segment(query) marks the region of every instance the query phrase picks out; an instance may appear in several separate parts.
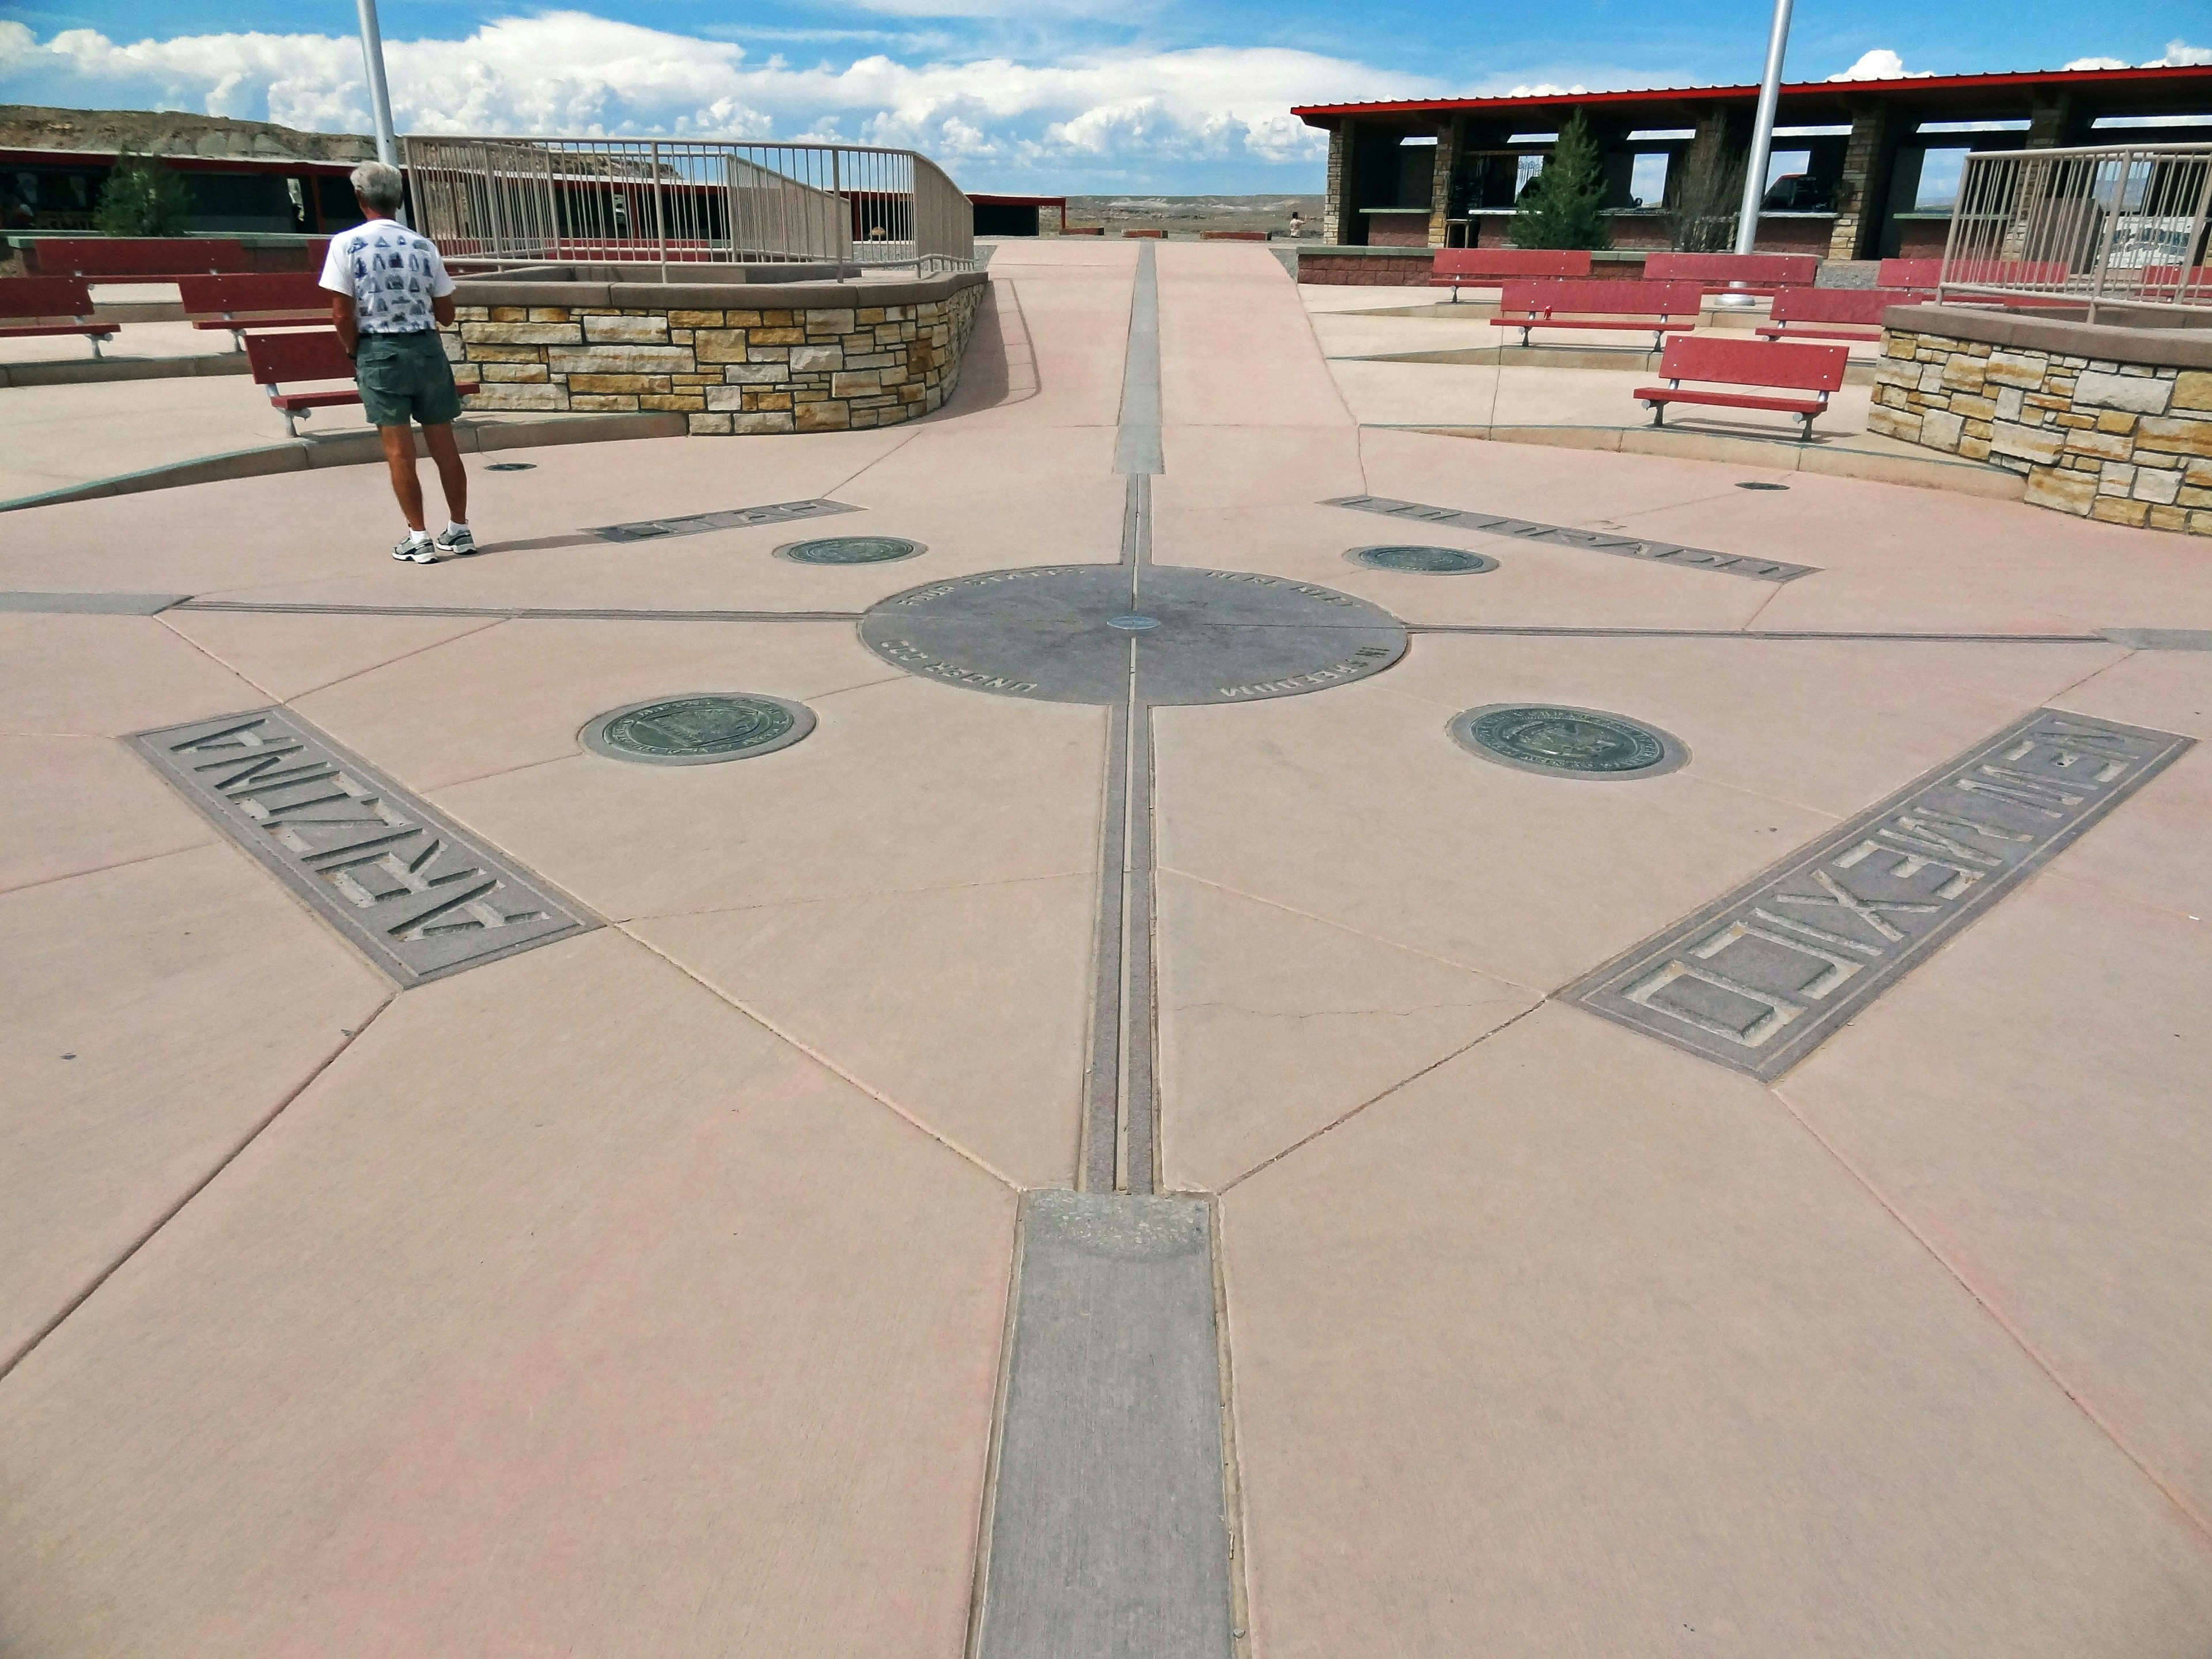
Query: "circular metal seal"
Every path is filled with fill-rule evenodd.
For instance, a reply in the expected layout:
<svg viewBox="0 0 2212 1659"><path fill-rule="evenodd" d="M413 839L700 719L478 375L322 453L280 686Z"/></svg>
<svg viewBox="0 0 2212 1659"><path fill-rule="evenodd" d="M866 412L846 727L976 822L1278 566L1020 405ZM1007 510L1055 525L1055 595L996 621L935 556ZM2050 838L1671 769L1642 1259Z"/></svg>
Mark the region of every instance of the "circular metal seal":
<svg viewBox="0 0 2212 1659"><path fill-rule="evenodd" d="M1389 544L1358 547L1348 550L1345 556L1351 562L1369 568L1413 574L1485 574L1499 568L1499 561L1479 552L1437 545Z"/></svg>
<svg viewBox="0 0 2212 1659"><path fill-rule="evenodd" d="M529 470L535 470L536 464L525 462L507 461L489 464L485 470L492 471L517 471Z"/></svg>
<svg viewBox="0 0 2212 1659"><path fill-rule="evenodd" d="M891 562L915 556L927 550L924 544L903 538L866 536L816 538L785 544L773 550L775 556L796 562L817 565L851 565Z"/></svg>
<svg viewBox="0 0 2212 1659"><path fill-rule="evenodd" d="M1404 654L1408 639L1403 623L1370 601L1284 576L1182 567L1088 565L1020 568L956 577L890 596L869 608L860 623L861 642L880 657L913 673L991 695L1067 702L1160 706L1250 702L1331 689L1388 669Z"/></svg>
<svg viewBox="0 0 2212 1659"><path fill-rule="evenodd" d="M1790 487L1782 483L1747 481L1737 483L1736 488L1756 491L1778 491L1786 490Z"/></svg>
<svg viewBox="0 0 2212 1659"><path fill-rule="evenodd" d="M1485 760L1548 775L1589 781L1619 781L1649 778L1677 769L1690 758L1681 741L1664 731L1607 712L1566 706L1500 704L1475 708L1454 718L1449 728L1453 739Z"/></svg>
<svg viewBox="0 0 2212 1659"><path fill-rule="evenodd" d="M684 766L715 763L770 753L798 743L812 731L816 717L801 703L760 695L720 693L665 697L628 705L592 719L580 732L580 740L592 751L617 759L653 764Z"/></svg>

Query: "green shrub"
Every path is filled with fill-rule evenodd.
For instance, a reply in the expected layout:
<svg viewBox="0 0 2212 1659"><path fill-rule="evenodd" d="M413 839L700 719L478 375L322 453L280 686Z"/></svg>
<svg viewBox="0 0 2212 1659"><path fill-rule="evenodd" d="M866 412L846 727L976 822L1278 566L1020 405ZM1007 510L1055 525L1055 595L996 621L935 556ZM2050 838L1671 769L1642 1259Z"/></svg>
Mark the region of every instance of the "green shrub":
<svg viewBox="0 0 2212 1659"><path fill-rule="evenodd" d="M1610 231L1603 214L1606 185L1597 146L1583 118L1577 114L1562 131L1545 167L1521 193L1510 233L1511 241L1519 247L1555 249L1601 249L1610 246Z"/></svg>
<svg viewBox="0 0 2212 1659"><path fill-rule="evenodd" d="M185 234L190 204L187 193L179 175L150 158L125 152L119 156L101 191L95 223L101 234L117 237L167 237Z"/></svg>

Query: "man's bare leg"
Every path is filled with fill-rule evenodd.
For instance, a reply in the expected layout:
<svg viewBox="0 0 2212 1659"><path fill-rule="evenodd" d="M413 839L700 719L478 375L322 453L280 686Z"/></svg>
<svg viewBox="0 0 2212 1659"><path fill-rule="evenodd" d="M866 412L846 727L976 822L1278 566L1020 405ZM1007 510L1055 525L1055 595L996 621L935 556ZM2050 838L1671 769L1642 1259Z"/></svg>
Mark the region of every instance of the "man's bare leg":
<svg viewBox="0 0 2212 1659"><path fill-rule="evenodd" d="M385 426L378 428L395 496L411 531L424 532L423 497L417 473L411 426ZM448 447L452 441L449 428L443 428Z"/></svg>
<svg viewBox="0 0 2212 1659"><path fill-rule="evenodd" d="M436 466L443 489L451 522L459 525L467 524L467 477L450 422L423 427L424 441ZM410 476L414 473L410 459Z"/></svg>

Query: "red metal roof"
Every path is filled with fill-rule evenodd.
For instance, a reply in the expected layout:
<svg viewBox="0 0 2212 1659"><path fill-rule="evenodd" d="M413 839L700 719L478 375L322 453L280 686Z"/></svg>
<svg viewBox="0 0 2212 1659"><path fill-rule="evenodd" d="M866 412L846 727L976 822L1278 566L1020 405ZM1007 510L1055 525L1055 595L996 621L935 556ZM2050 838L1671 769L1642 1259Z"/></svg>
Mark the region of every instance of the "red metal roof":
<svg viewBox="0 0 2212 1659"><path fill-rule="evenodd" d="M2012 88L2118 87L2150 83L2201 81L2212 94L2212 66L2187 65L2172 67L2023 71L1958 76L1912 76L1884 80L1820 81L1784 84L1783 97L1846 96L1874 91L1928 94ZM1485 110L1503 112L1568 106L1607 106L1756 99L1756 84L1738 85L1522 94L1480 98L1382 101L1294 106L1291 112L1314 125L1339 116Z"/></svg>

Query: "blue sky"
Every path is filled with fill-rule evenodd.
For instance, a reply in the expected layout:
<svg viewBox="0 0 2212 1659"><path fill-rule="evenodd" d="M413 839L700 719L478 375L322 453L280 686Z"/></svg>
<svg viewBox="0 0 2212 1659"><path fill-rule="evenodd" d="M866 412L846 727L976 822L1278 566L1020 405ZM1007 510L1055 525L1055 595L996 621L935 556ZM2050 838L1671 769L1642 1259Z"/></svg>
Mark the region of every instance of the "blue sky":
<svg viewBox="0 0 2212 1659"><path fill-rule="evenodd" d="M1597 0L1499 11L1398 0L594 0L551 9L480 0L381 0L394 98L403 131L824 137L914 146L938 157L967 188L1066 192L1311 191L1320 187L1324 141L1286 114L1295 102L1742 82L1757 76L1769 0ZM0 100L94 107L174 108L329 129L365 130L366 103L350 0L10 0L0 19ZM2212 62L2212 25L2200 0L2017 0L2002 9L1888 0L1799 0L1789 77L2055 68L2075 63Z"/></svg>

